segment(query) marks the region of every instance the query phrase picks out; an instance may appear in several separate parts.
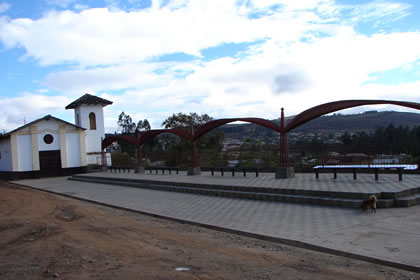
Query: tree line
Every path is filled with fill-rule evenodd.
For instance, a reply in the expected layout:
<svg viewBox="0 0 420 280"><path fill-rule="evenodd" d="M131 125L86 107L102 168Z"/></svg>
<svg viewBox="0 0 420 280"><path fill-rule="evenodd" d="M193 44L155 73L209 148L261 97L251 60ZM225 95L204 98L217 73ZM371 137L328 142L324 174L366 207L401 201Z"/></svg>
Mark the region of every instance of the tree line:
<svg viewBox="0 0 420 280"><path fill-rule="evenodd" d="M420 126L411 127L405 126L395 126L391 124L386 127L376 127L374 131L370 132L361 131L356 133L345 132L340 138L342 144L327 144L315 139L298 141L297 143L289 145L292 154L299 154L303 156L325 157L328 152L333 151L343 154L350 153L363 153L368 155L387 154L409 154L416 158L420 157ZM216 129L201 137L196 143L200 166L226 166L229 160L238 160L238 166L245 167L275 168L278 163L278 146L249 139L238 149L233 151L223 151L224 134L222 130ZM167 166L188 166L190 162L190 143L176 135L164 133L147 141L143 146L142 150L144 157L154 161L164 161ZM196 113L177 113L170 116L162 122L162 126L167 129L174 128L183 128L187 130L191 123L196 127L214 119L206 114L200 115ZM151 127L147 119L135 123L129 115L122 112L117 120L121 131L121 135L133 135L137 132L149 131ZM127 154L134 160L136 148L120 140L119 145L122 153ZM292 158L292 162L299 160Z"/></svg>
<svg viewBox="0 0 420 280"><path fill-rule="evenodd" d="M385 128L383 127L377 127L372 133L358 132L352 135L347 132L340 138L347 152L360 152L368 154L409 154L415 157L420 156L420 126L416 126L411 128L407 126L399 126L397 127L392 124Z"/></svg>
<svg viewBox="0 0 420 280"><path fill-rule="evenodd" d="M143 145L142 149L143 157L155 162L158 161L164 161L167 166L188 166L190 162L190 143L184 139L172 134L164 133L152 138ZM195 127L200 126L214 119L206 114L188 113L190 114L178 113L174 113L163 121L161 125L166 129L177 128L182 128L188 130L191 124ZM210 155L209 159L214 164L222 164L216 161L222 160L218 153L222 149L224 137L223 132L210 132L196 141L196 146L199 153ZM129 135L133 136L138 132L142 133L151 129L150 122L146 119L135 123L128 114L122 112L119 116L117 124L121 131L120 135ZM136 147L123 141L118 141L119 146L122 153L128 155L128 159L135 160ZM113 161L127 161L127 156L119 154Z"/></svg>

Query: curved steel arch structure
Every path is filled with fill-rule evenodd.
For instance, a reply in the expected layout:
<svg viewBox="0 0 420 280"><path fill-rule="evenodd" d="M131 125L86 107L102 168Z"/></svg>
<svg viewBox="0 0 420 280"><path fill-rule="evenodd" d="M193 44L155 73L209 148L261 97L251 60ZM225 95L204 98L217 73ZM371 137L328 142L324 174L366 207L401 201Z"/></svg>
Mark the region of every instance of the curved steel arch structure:
<svg viewBox="0 0 420 280"><path fill-rule="evenodd" d="M138 141L136 136L120 135L114 135L106 137L105 137L102 142L102 149L104 149L115 141L121 140L134 145L137 146Z"/></svg>
<svg viewBox="0 0 420 280"><path fill-rule="evenodd" d="M204 124L197 129L194 135L193 140L194 141L196 140L211 130L223 125L229 123L237 121L240 121L252 123L271 129L275 131L280 132L280 127L273 122L265 119L259 118L228 118L224 119L220 119L211 121Z"/></svg>
<svg viewBox="0 0 420 280"><path fill-rule="evenodd" d="M121 140L134 145L138 147L142 145L149 140L154 137L160 134L165 133L169 133L174 134L187 140L191 140L191 135L187 131L180 129L159 129L157 130L152 130L142 133L136 135L138 136L120 135L114 135L106 137L102 142L102 149L104 149L115 141Z"/></svg>
<svg viewBox="0 0 420 280"><path fill-rule="evenodd" d="M271 121L260 118L230 118L214 120L203 124L194 131L194 127L190 126L189 131L180 128L170 129L162 129L152 130L133 136L126 136L116 135L106 137L102 142L102 150L113 142L119 140L123 140L136 146L139 166L141 166L142 159L141 151L141 147L145 142L158 135L164 133L169 133L174 134L191 142L191 151L192 167L197 167L195 141L211 130L228 123L239 121L253 123L273 130L280 133L280 168L290 168L290 163L287 145L287 132L301 125L322 115L349 108L366 105L370 105L389 104L411 108L420 110L420 103L400 101L384 100L343 100L322 104L308 109L295 116L286 126L283 110L281 108L281 118L280 127Z"/></svg>
<svg viewBox="0 0 420 280"><path fill-rule="evenodd" d="M186 139L192 142L192 134L182 129L160 129L154 130L147 131L143 133L138 133L134 136L124 135L114 135L106 137L102 142L102 151L113 142L116 141L121 140L129 143L135 145L137 152L137 173L142 167L143 169L142 162L142 145L149 140L154 137L160 134L165 133L170 133ZM104 165L104 154L102 161ZM195 154L195 148L194 151Z"/></svg>
<svg viewBox="0 0 420 280"><path fill-rule="evenodd" d="M140 146L144 144L147 141L154 137L163 133L169 133L174 134L178 136L187 140L191 141L192 138L190 133L185 130L181 129L155 129L157 130L153 130L147 131L141 134L138 144Z"/></svg>
<svg viewBox="0 0 420 280"><path fill-rule="evenodd" d="M287 132L301 125L322 115L349 108L366 105L391 104L415 109L420 110L420 104L418 103L401 101L383 100L343 100L323 104L313 107L302 112L293 118L286 126L285 130Z"/></svg>

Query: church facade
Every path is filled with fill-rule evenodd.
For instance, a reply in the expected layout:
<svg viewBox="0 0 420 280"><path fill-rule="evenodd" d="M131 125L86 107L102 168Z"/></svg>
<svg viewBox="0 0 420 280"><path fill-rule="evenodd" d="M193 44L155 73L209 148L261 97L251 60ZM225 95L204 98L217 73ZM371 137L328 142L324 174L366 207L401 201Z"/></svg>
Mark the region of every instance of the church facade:
<svg viewBox="0 0 420 280"><path fill-rule="evenodd" d="M49 115L43 117L0 136L0 178L10 180L56 176L62 176L86 172L89 165L101 164L102 153L101 142L105 135L103 107L112 104L112 102L89 94L85 94L67 106L66 109L74 109L75 115L75 124L70 123Z"/></svg>

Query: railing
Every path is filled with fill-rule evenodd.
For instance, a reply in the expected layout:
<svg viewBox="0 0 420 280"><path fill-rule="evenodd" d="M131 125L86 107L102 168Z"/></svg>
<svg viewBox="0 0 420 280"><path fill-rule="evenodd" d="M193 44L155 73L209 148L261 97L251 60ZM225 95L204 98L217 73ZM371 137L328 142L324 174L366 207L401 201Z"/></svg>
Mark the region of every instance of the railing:
<svg viewBox="0 0 420 280"><path fill-rule="evenodd" d="M179 168L177 167L150 167L146 168L150 171L150 174L152 174L152 170L155 170L157 175L159 170L163 171L162 172L163 175L166 169L167 170L168 170L170 175L171 174L173 174L170 172L175 171L177 175L178 173L179 175Z"/></svg>
<svg viewBox="0 0 420 280"><path fill-rule="evenodd" d="M255 172L256 177L260 176L259 175L259 170L256 168L244 168L236 169L238 168L220 167L217 167L213 168L209 168L211 172L211 175L214 176L214 172L216 171L220 171L221 172L221 176L224 176L224 173L227 172L231 172L232 176L235 176L235 172L242 172L244 177L246 177L246 173L249 172Z"/></svg>
<svg viewBox="0 0 420 280"><path fill-rule="evenodd" d="M359 165L320 165L313 167L316 175L316 179L319 179L319 170L326 169L333 169L334 179L337 179L337 170L347 170L351 169L353 172L353 179L356 180L357 176L356 169L369 169L374 171L375 176L375 180L379 180L379 170L388 169L393 170L397 170L398 172L399 181L402 181L402 170L416 170L418 167L418 165L400 164L361 164Z"/></svg>
<svg viewBox="0 0 420 280"><path fill-rule="evenodd" d="M110 170L111 173L114 169L114 172L117 172L117 169L119 172L123 171L123 172L127 171L129 174L131 168L128 166L108 166L107 169Z"/></svg>

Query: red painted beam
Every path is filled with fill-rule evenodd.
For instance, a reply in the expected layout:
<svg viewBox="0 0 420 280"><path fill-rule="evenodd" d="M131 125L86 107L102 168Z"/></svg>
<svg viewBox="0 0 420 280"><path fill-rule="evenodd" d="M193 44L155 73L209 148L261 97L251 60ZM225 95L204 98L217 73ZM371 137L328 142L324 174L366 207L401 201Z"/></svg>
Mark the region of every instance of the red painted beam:
<svg viewBox="0 0 420 280"><path fill-rule="evenodd" d="M400 101L384 100L344 100L342 101L338 101L322 104L311 108L302 112L292 119L286 126L286 132L287 132L301 125L322 115L349 108L366 105L391 104L415 109L420 110L420 103Z"/></svg>
<svg viewBox="0 0 420 280"><path fill-rule="evenodd" d="M140 137L139 144L140 145L142 145L149 140L154 137L163 133L169 133L174 134L178 136L187 140L190 140L191 138L191 134L186 131L182 129L159 129L157 130L152 130L142 133Z"/></svg>
<svg viewBox="0 0 420 280"><path fill-rule="evenodd" d="M252 123L271 129L275 131L280 132L280 127L273 122L265 119L259 118L228 118L224 119L220 119L211 121L204 124L197 129L194 136L194 141L196 140L211 130L221 126L228 123L239 121Z"/></svg>
<svg viewBox="0 0 420 280"><path fill-rule="evenodd" d="M102 140L102 149L104 149L111 144L116 141L121 140L134 145L137 146L137 139L135 136L121 135L112 135L114 136L109 136Z"/></svg>

